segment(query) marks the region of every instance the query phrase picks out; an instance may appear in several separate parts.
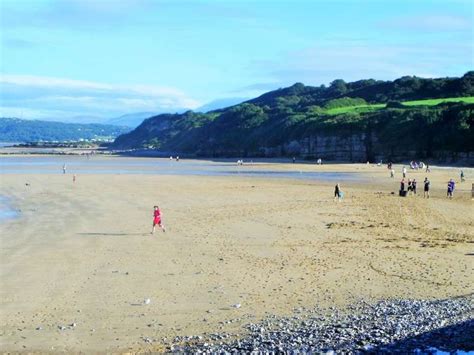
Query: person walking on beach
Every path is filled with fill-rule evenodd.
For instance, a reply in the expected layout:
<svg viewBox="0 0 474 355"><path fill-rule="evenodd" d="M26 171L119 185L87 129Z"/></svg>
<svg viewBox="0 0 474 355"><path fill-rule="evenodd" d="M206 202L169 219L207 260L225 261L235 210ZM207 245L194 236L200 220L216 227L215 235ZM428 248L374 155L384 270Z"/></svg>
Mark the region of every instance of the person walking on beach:
<svg viewBox="0 0 474 355"><path fill-rule="evenodd" d="M76 174L73 174L73 183L77 182L76 181Z"/></svg>
<svg viewBox="0 0 474 355"><path fill-rule="evenodd" d="M407 170L405 166L404 165L402 170L403 178L407 178L406 177Z"/></svg>
<svg viewBox="0 0 474 355"><path fill-rule="evenodd" d="M417 185L416 179L413 179L412 184L412 191L414 195L416 195Z"/></svg>
<svg viewBox="0 0 474 355"><path fill-rule="evenodd" d="M461 170L460 175L461 182L464 182L465 181L465 177L464 172L465 171Z"/></svg>
<svg viewBox="0 0 474 355"><path fill-rule="evenodd" d="M66 174L66 165L64 162L63 167L63 174Z"/></svg>
<svg viewBox="0 0 474 355"><path fill-rule="evenodd" d="M453 196L454 191L455 187L455 183L453 179L450 179L447 186L447 197L451 199Z"/></svg>
<svg viewBox="0 0 474 355"><path fill-rule="evenodd" d="M408 184L407 191L409 195L412 190L412 183L411 179L408 179Z"/></svg>
<svg viewBox="0 0 474 355"><path fill-rule="evenodd" d="M405 191L405 181L403 177L400 183L400 191Z"/></svg>
<svg viewBox="0 0 474 355"><path fill-rule="evenodd" d="M426 164L426 172L430 172L430 168L428 164Z"/></svg>
<svg viewBox="0 0 474 355"><path fill-rule="evenodd" d="M334 197L334 201L338 200L340 202L342 199L342 191L340 189L340 185L338 184L335 185Z"/></svg>
<svg viewBox="0 0 474 355"><path fill-rule="evenodd" d="M392 168L390 171L390 177L393 178L394 178L395 170Z"/></svg>
<svg viewBox="0 0 474 355"><path fill-rule="evenodd" d="M424 193L423 197L425 198L429 198L430 197L429 193L430 187L430 182L427 177L425 177L424 182Z"/></svg>
<svg viewBox="0 0 474 355"><path fill-rule="evenodd" d="M154 209L153 218L154 216L153 223L153 227L151 235L155 233L155 229L157 225L161 228L164 233L166 231L161 219L161 212L159 208L160 207L156 205L155 204Z"/></svg>

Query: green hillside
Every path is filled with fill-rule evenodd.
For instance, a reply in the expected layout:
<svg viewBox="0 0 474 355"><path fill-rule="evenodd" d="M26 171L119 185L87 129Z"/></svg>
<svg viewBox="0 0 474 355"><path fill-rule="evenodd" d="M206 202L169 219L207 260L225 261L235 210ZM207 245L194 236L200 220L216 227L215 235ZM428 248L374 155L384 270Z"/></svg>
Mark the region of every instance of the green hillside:
<svg viewBox="0 0 474 355"><path fill-rule="evenodd" d="M348 104L339 107L335 107L324 110L324 113L331 115L335 115L340 114L351 112L368 112L378 110L386 107L386 104L358 104L353 105ZM430 99L407 101L401 102L402 105L407 106L432 106L437 105L443 103L451 102L470 103L474 103L474 97L457 97L437 99Z"/></svg>
<svg viewBox="0 0 474 355"><path fill-rule="evenodd" d="M317 156L348 160L362 160L379 158L402 159L409 157L432 157L450 154L454 156L474 151L473 115L474 103L474 72L469 72L459 78L424 79L415 77L405 77L392 81L362 80L350 83L339 80L333 81L330 86L311 87L298 83L290 87L276 90L238 105L206 113L187 112L183 114L172 114L160 115L147 119L133 131L117 138L112 147L119 149L153 149L159 152L175 152L211 156L277 156L296 155L308 157Z"/></svg>

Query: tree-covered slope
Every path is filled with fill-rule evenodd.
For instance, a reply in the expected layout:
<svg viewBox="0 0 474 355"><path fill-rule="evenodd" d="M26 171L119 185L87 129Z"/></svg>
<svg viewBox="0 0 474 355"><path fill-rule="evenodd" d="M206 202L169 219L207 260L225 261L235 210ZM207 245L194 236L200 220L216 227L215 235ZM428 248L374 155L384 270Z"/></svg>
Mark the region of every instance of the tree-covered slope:
<svg viewBox="0 0 474 355"><path fill-rule="evenodd" d="M440 152L474 152L473 118L474 96L474 72L470 72L459 78L425 79L413 77L405 77L392 81L363 80L351 83L336 80L328 87L310 87L299 83L287 88L276 90L241 104L204 114L191 112L172 115L160 115L147 119L136 130L116 138L114 148L149 148L163 151L218 156L281 155L295 154L309 156L321 155L330 158L357 160L371 159L380 156L394 158L413 155L430 157Z"/></svg>
<svg viewBox="0 0 474 355"><path fill-rule="evenodd" d="M96 139L113 139L119 135L130 131L131 128L111 125L93 124L84 124L68 123L33 120L26 120L15 118L0 118L0 142L22 142L45 141L77 141L81 139L87 140Z"/></svg>

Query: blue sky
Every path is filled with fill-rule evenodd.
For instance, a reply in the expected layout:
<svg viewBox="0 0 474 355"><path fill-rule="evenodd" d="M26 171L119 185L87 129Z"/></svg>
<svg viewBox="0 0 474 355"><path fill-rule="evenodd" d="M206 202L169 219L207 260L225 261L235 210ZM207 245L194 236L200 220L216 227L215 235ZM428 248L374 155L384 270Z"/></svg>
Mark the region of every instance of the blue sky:
<svg viewBox="0 0 474 355"><path fill-rule="evenodd" d="M350 81L365 78L392 79L405 75L428 77L459 76L474 68L473 43L473 1L403 0L285 0L211 0L0 0L1 19L0 86L1 93L0 116L79 121L99 121L133 112L173 112L188 108L195 109L213 100L253 97L270 90L300 82L310 85L326 84L338 78Z"/></svg>

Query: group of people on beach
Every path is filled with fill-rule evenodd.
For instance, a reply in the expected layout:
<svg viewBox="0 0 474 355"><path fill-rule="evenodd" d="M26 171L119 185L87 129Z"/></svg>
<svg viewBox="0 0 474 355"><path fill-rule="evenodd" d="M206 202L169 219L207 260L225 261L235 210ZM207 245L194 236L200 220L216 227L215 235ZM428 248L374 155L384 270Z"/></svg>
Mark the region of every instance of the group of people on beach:
<svg viewBox="0 0 474 355"><path fill-rule="evenodd" d="M407 190L408 194L413 193L415 196L417 192L417 183L416 179L408 179L407 186ZM405 178L402 178L402 179L400 183L400 191L405 191L405 184L406 186ZM427 179L428 178L425 178L425 182Z"/></svg>
<svg viewBox="0 0 474 355"><path fill-rule="evenodd" d="M425 165L424 162L420 161L421 162L411 161L410 164L410 168L415 170L422 169L426 166ZM427 166L426 164L427 173L429 169L429 168L428 164Z"/></svg>
<svg viewBox="0 0 474 355"><path fill-rule="evenodd" d="M403 177L400 183L400 196L405 196L405 185L407 188L406 192L409 196L411 194L416 195L417 193L417 183L416 179L408 179L407 183ZM423 182L423 197L425 198L429 198L430 196L430 188L431 182L426 176Z"/></svg>
<svg viewBox="0 0 474 355"><path fill-rule="evenodd" d="M400 182L400 196L410 195L411 194L416 195L417 189L417 183L416 179L409 179L406 183L405 179L407 175L407 170L405 166L403 166L402 171L402 179ZM447 194L446 196L450 199L454 197L455 183L454 179L450 179L447 184ZM424 185L424 190L423 198L430 198L430 187L431 183L426 176L423 183ZM422 162L418 163L414 162L410 162L410 166L414 169L422 168L426 165L426 172L430 172L429 165L425 164ZM387 167L390 171L391 178L393 178L395 173L391 163L389 163ZM460 170L460 176L461 182L465 182L465 175L463 170ZM405 193L405 186L407 189Z"/></svg>

